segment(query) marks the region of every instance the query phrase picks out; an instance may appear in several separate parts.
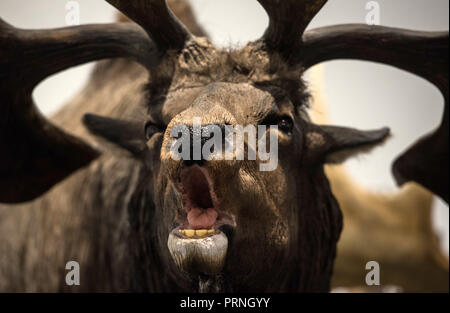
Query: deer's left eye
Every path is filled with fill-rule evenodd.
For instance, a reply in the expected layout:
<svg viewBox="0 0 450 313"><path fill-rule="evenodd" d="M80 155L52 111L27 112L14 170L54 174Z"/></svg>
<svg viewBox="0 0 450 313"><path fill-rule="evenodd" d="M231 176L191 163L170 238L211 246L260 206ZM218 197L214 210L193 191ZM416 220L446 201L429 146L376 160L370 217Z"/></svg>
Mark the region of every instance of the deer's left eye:
<svg viewBox="0 0 450 313"><path fill-rule="evenodd" d="M288 116L284 116L280 118L278 122L278 129L283 132L287 134L291 134L292 133L294 124L292 119Z"/></svg>

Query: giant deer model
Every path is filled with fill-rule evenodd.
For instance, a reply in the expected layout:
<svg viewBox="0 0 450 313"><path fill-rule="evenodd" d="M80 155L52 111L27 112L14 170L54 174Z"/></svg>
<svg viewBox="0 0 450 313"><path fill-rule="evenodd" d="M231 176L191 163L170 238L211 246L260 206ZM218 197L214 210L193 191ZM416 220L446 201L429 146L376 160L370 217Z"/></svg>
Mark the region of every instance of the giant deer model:
<svg viewBox="0 0 450 313"><path fill-rule="evenodd" d="M341 213L324 172L324 164L340 162L353 154L367 150L389 137L388 128L369 131L315 124L306 116L309 95L302 78L304 71L320 62L336 59L361 59L392 65L425 78L437 86L446 98L444 117L438 129L418 142L394 163L394 174L400 184L414 180L448 201L448 33L421 32L362 25L341 25L304 32L309 23L327 1L258 0L270 16L270 24L263 37L239 50L219 50L210 43L183 3L177 3L194 33L182 24L162 0L107 0L137 24L90 25L51 30L20 30L0 20L0 148L0 202L7 203L0 211L1 252L0 289L8 291L295 291L328 291L342 223ZM195 117L201 118L201 129L214 125L220 128L236 125L277 125L279 164L274 171L259 171L260 160L186 160L173 158L171 130L180 124L192 129ZM37 84L50 75L73 66L106 58L124 58L120 60L102 62L96 68L87 89L50 121L39 114L30 95ZM80 262L83 281L79 287L67 287L64 282L64 265L69 259ZM91 134L112 144L98 145L80 124L81 120Z"/></svg>

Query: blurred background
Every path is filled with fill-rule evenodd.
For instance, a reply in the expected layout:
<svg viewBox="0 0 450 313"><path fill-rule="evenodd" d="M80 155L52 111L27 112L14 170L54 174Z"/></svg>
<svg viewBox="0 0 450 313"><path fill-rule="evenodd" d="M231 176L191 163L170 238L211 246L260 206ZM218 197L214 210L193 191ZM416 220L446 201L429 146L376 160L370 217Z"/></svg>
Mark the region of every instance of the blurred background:
<svg viewBox="0 0 450 313"><path fill-rule="evenodd" d="M366 129L388 126L392 129L393 136L390 141L370 154L346 162L345 166L352 177L362 185L374 191L388 192L396 189L390 168L393 160L419 137L437 127L443 113L443 98L435 87L422 79L387 66L367 62L353 61L335 61L324 64L324 79L321 87L329 109L329 114L333 124L345 125ZM210 35L216 45L222 47L238 47L261 36L267 25L268 19L264 11L255 0L189 0L199 21ZM77 2L79 9L80 24L113 22L116 17L116 10L103 0L80 0L76 1L56 0L0 0L0 16L8 22L20 28L50 28L67 26L67 16L74 13L74 6L67 4ZM449 30L449 0L378 0L380 25L432 31ZM88 79L93 63L65 71L47 79L35 90L34 97L42 112L49 116L81 90ZM325 7L313 21L309 28L342 23L365 23L366 17L371 11L365 8L369 1L361 0L329 0ZM437 197L434 201L433 218L434 228L440 239L441 247L448 256L449 246L449 215L448 206Z"/></svg>

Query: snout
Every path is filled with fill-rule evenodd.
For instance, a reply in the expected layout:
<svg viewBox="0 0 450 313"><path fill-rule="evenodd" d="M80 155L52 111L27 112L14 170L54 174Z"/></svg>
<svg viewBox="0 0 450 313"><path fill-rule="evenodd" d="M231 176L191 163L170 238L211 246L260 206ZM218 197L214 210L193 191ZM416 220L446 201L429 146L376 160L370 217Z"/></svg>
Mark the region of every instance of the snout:
<svg viewBox="0 0 450 313"><path fill-rule="evenodd" d="M199 125L198 127L190 126L186 126L190 135L184 139L189 141L189 143L184 145L179 145L177 152L183 160L186 166L198 165L201 166L205 165L205 162L212 159L225 159L224 150L226 143L225 137L226 135L226 124L210 124L206 125ZM187 147L188 151L184 151ZM178 136L177 139L181 139Z"/></svg>
<svg viewBox="0 0 450 313"><path fill-rule="evenodd" d="M174 262L182 271L194 274L215 274L223 270L229 246L237 225L236 220L236 209L229 204L234 202L230 187L238 181L238 174L243 162L236 160L237 149L227 150L227 128L236 123L230 118L224 118L226 112L220 110L221 114L206 114L200 119L183 117L183 114L174 119L167 128L164 137L161 153L162 164L168 177L174 196L180 200L181 207L177 208L176 227L171 230L167 243Z"/></svg>
<svg viewBox="0 0 450 313"><path fill-rule="evenodd" d="M182 176L186 177L187 173L191 173L188 168L196 166L203 169L203 173L208 177L210 183L216 180L216 176L230 175L237 172L240 165L236 160L237 149L233 146L233 140L227 132L228 127L232 128L233 126L225 122L214 124L209 123L205 124L200 124L200 118L191 120L188 120L186 124L181 121L169 125L165 133L161 151L161 161L169 177L172 182L178 182Z"/></svg>
<svg viewBox="0 0 450 313"><path fill-rule="evenodd" d="M176 125L167 131L161 158L175 196L180 199L181 207L177 209L176 227L171 231L168 240L168 248L176 265L183 271L194 274L202 273L210 275L220 272L225 264L229 241L224 229L229 236L236 225L234 216L224 205L224 194L218 191L227 189L222 178L227 176L231 178L237 171L237 163L233 160L225 160L222 147L225 143L225 124L206 124L199 127L181 125L178 131L173 131ZM177 146L175 140L179 140Z"/></svg>

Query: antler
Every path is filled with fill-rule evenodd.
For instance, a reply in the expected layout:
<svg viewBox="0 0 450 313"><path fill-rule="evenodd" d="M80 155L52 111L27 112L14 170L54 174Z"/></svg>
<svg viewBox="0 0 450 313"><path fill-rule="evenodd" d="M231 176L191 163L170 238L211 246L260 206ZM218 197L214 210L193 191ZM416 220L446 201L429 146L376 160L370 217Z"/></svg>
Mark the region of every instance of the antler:
<svg viewBox="0 0 450 313"><path fill-rule="evenodd" d="M160 50L164 51L170 49L181 49L191 37L190 33L180 21L176 18L168 7L166 1L162 0L106 0L111 4L117 8L131 19L143 27L153 40Z"/></svg>
<svg viewBox="0 0 450 313"><path fill-rule="evenodd" d="M352 24L320 28L306 32L303 38L303 45L297 57L307 69L320 62L336 59L357 59L378 62L394 66L425 78L439 88L445 99L444 113L440 126L433 132L421 138L395 161L393 167L394 176L400 185L409 181L415 181L432 191L448 202L449 195L448 186L449 179L448 162L449 153L448 140L449 131L448 84L448 69L449 63L448 54L449 32L424 32L377 26Z"/></svg>
<svg viewBox="0 0 450 313"><path fill-rule="evenodd" d="M449 37L448 32L423 32L385 27L354 24L325 27L303 33L310 22L325 4L327 0L258 0L267 12L270 18L269 26L262 39L270 49L274 49L279 53L290 63L302 64L306 69L321 62L336 59L357 59L378 62L394 66L425 78L438 87L445 99L445 105L443 119L438 129L422 138L407 151L396 160L393 166L393 172L398 184L402 184L409 181L416 181L432 191L448 202L449 195L448 186L449 181L448 160L449 155L448 138L449 131L448 120L448 43Z"/></svg>
<svg viewBox="0 0 450 313"><path fill-rule="evenodd" d="M32 200L81 167L86 165L98 156L97 152L81 140L59 129L40 114L33 101L31 94L36 85L45 78L59 71L81 64L100 59L121 57L134 59L152 71L166 49L181 49L192 35L172 13L164 0L107 0L113 5L143 27L129 23L101 25L91 25L48 30L22 30L15 28L0 19L0 80L2 84L0 88L0 149L7 152L0 155L0 175L4 178L0 182L0 202L7 202L11 203ZM185 16L191 13L185 10ZM197 33L203 33L199 27Z"/></svg>
<svg viewBox="0 0 450 313"><path fill-rule="evenodd" d="M297 48L300 43L301 45L301 36L312 19L320 10L327 1L328 0L257 0L264 8L269 16L269 25L262 39L267 43L269 47L285 52Z"/></svg>
<svg viewBox="0 0 450 313"><path fill-rule="evenodd" d="M120 57L128 57L148 66L155 56L155 46L142 29L136 25L126 23L89 25L46 30L23 30L15 28L0 19L0 42L1 52L5 57L0 60L2 68L15 67L19 66L27 72L27 84L31 84L41 80L46 77L69 67L105 58ZM2 70L2 75L7 75L7 71Z"/></svg>
<svg viewBox="0 0 450 313"><path fill-rule="evenodd" d="M0 174L4 179L0 180L0 202L14 203L33 199L76 170L85 165L97 157L97 152L84 142L56 127L40 114L32 99L32 91L38 83L50 75L73 66L99 59L115 57L129 57L148 66L155 58L156 49L146 33L135 24L94 25L48 30L22 30L15 28L0 19L0 136Z"/></svg>

